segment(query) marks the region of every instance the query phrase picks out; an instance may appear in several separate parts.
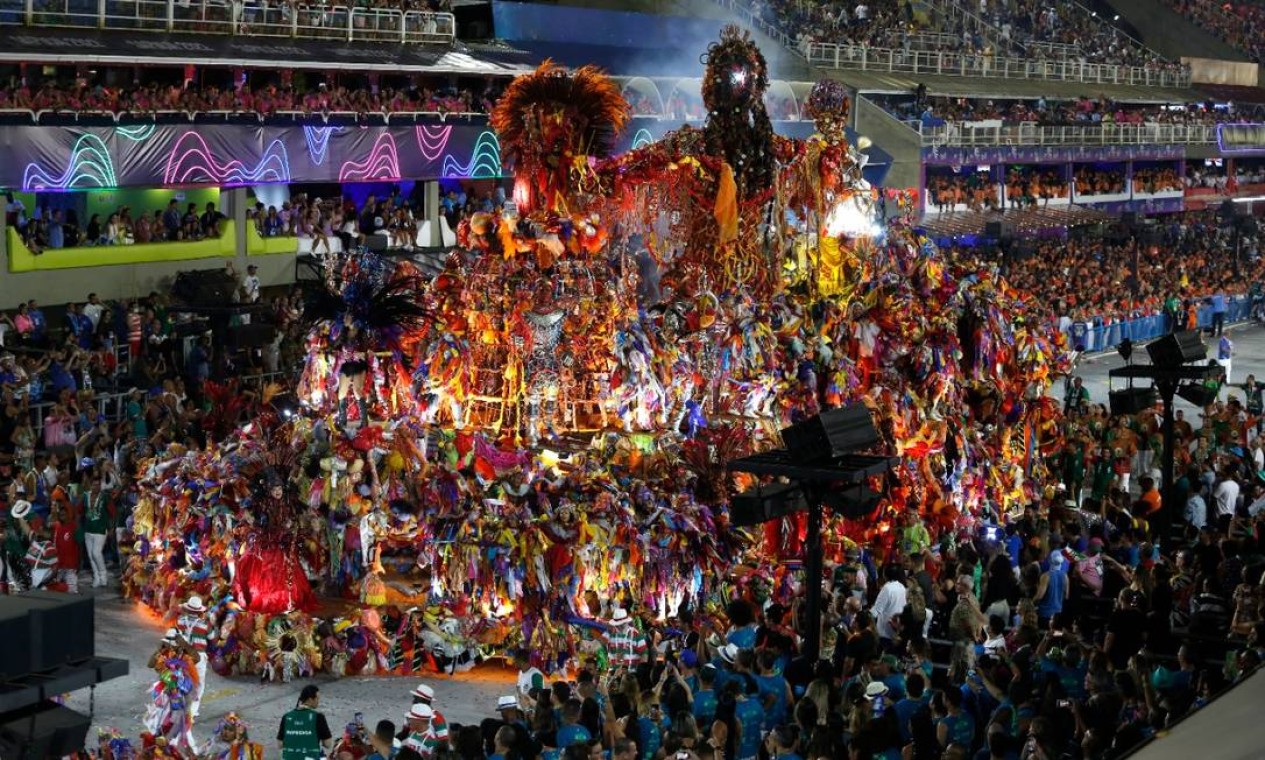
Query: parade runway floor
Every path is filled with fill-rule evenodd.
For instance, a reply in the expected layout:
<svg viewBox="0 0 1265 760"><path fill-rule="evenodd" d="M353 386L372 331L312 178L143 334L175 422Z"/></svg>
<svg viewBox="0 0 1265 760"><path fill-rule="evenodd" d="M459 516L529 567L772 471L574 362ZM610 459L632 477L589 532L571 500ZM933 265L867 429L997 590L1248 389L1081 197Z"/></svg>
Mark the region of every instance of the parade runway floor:
<svg viewBox="0 0 1265 760"><path fill-rule="evenodd" d="M138 737L153 673L145 666L164 632L157 618L140 606L120 598L116 590L97 591L96 628L97 654L129 659L132 670L127 677L104 683L92 695L86 690L73 694L67 704L73 709L93 713L94 730L89 740L94 741L96 727L112 726L131 738ZM253 678L223 678L209 671L203 709L194 733L204 741L222 716L235 711L253 725L252 737L265 743L271 757L280 716L293 707L304 680L285 684L261 684ZM322 709L336 734L361 710L368 725L386 717L399 725L410 702L409 691L420 679L412 678L355 677L337 680L317 678L322 690ZM422 679L436 690L438 708L451 723L470 724L494 715L496 698L514 690L514 672L496 662L453 677L431 676ZM1265 379L1265 327L1252 325L1235 327L1230 332L1236 348L1231 380L1239 384L1249 372ZM1114 351L1082 361L1075 373L1084 378L1094 403L1107 402L1107 371L1124 363ZM1180 402L1191 422L1197 422L1197 412L1187 402ZM1062 384L1057 382L1051 394L1062 399ZM1215 340L1209 339L1210 352L1215 351ZM80 583L87 593L90 583ZM1138 352L1145 362L1145 350Z"/></svg>
<svg viewBox="0 0 1265 760"><path fill-rule="evenodd" d="M412 700L408 692L422 680L436 691L436 707L451 723L470 724L495 715L496 697L515 691L515 673L497 660L456 676L327 678L262 684L255 678L224 678L209 670L201 714L194 731L200 742L208 739L218 721L228 712L236 712L252 725L252 738L263 743L269 757L275 755L275 734L283 714L294 707L299 690L307 683L314 682L321 687L322 709L336 735L361 711L368 726L387 718L400 726ZM154 673L145 666L165 631L156 616L138 604L120 598L117 590L96 590L96 638L98 655L125 658L130 661L130 675L100 685L92 696L88 690L74 693L66 704L79 712L94 714L88 742L94 742L98 727L113 727L134 740L143 729L141 723ZM86 594L93 591L89 582L81 585Z"/></svg>

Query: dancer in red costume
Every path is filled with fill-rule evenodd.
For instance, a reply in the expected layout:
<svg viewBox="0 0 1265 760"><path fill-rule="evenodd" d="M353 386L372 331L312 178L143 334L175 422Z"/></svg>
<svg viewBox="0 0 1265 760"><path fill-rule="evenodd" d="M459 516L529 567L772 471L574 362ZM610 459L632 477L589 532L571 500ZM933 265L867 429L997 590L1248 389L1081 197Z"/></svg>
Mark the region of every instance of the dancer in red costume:
<svg viewBox="0 0 1265 760"><path fill-rule="evenodd" d="M286 613L297 609L309 611L315 607L316 599L300 560L302 531L297 530L297 515L302 508L297 496L288 492L284 478L274 469L268 468L257 479L249 507L255 522L237 560L234 578L234 593L240 605L249 611L267 613Z"/></svg>

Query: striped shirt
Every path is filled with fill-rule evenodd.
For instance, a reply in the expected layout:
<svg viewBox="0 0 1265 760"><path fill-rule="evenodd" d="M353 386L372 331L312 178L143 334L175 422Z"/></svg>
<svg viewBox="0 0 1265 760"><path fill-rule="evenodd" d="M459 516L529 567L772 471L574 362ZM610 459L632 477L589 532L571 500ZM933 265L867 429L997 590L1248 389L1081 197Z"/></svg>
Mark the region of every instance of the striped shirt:
<svg viewBox="0 0 1265 760"><path fill-rule="evenodd" d="M25 557L26 562L30 565L32 570L49 570L57 566L57 554L54 543L50 541L32 541Z"/></svg>
<svg viewBox="0 0 1265 760"><path fill-rule="evenodd" d="M181 634L193 647L198 652L204 654L207 649L207 643L209 632L209 626L201 615L185 614L180 616L177 622L177 627Z"/></svg>
<svg viewBox="0 0 1265 760"><path fill-rule="evenodd" d="M612 667L633 667L641 663L645 658L648 646L645 636L631 623L623 626L614 628L608 635L608 651L609 661Z"/></svg>
<svg viewBox="0 0 1265 760"><path fill-rule="evenodd" d="M404 746L412 749L420 755L424 757L433 757L441 743L432 726L421 732L412 732L405 741Z"/></svg>

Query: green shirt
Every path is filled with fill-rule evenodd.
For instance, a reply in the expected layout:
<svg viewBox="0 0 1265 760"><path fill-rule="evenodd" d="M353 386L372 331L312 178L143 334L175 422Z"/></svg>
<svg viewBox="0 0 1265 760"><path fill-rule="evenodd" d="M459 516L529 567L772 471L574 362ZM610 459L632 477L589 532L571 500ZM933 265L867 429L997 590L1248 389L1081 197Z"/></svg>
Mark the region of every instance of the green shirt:
<svg viewBox="0 0 1265 760"><path fill-rule="evenodd" d="M283 743L282 760L320 760L324 754L321 746L322 732L329 739L329 730L322 715L316 711L307 707L301 707L284 714L277 739Z"/></svg>
<svg viewBox="0 0 1265 760"><path fill-rule="evenodd" d="M107 534L110 527L110 516L107 509L108 495L102 490L94 497L91 492L85 495L84 532L89 534L102 535Z"/></svg>

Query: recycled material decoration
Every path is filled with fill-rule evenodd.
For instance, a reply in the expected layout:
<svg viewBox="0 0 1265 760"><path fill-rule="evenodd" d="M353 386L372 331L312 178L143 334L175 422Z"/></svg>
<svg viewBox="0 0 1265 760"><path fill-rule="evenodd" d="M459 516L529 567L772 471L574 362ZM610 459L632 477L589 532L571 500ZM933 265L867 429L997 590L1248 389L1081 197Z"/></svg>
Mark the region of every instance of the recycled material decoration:
<svg viewBox="0 0 1265 760"><path fill-rule="evenodd" d="M738 108L612 159L605 154L629 113L615 85L592 68L570 74L548 63L511 87L493 114L505 160L515 162L517 214L477 214L463 223L444 270L427 283L412 265L369 256L330 259L325 281L309 303L309 356L298 389L303 411L287 423L262 410L248 424L216 425L207 451L170 450L145 466L125 590L166 615L193 592L213 601L212 665L220 672L260 674L280 680L319 671L337 675L462 670L482 656L525 645L542 666L556 668L579 656L601 658L600 633L613 606L630 607L649 620L670 618L687 605L703 618L718 614L730 597L759 585L785 601L793 585L781 559L796 558L795 527L774 523L760 541L728 526L727 495L751 482L725 473L726 460L776 443L779 428L833 406L864 402L873 412L886 450L902 456L901 466L875 485L885 497L872 517L856 524L830 517L826 531L835 560L849 544L889 553L905 521L920 521L944 541L1039 497L1047 472L1038 453L1052 443L1059 408L1044 395L1066 360L1046 311L1009 287L993 268L946 259L904 216L879 220L876 191L860 180L865 157L843 137L848 98L838 85L822 84L808 100L820 134L798 143L773 136L763 115L764 58L742 33L729 29L708 53L708 107ZM255 502L286 506L287 567L301 567L318 598L310 611L305 597L260 606L236 572L260 528ZM260 487L254 464L287 450L283 492ZM896 208L908 215L916 204L896 196Z"/></svg>

